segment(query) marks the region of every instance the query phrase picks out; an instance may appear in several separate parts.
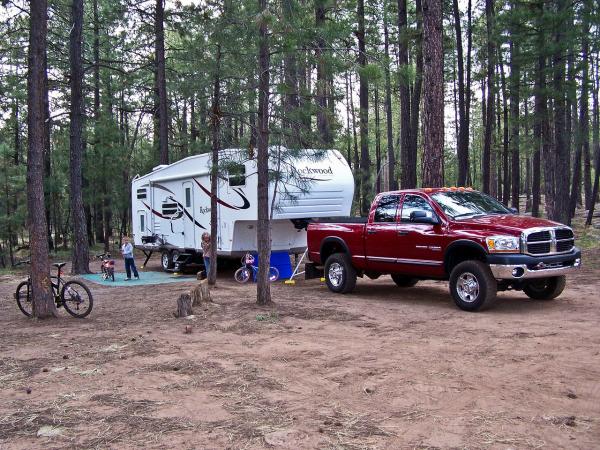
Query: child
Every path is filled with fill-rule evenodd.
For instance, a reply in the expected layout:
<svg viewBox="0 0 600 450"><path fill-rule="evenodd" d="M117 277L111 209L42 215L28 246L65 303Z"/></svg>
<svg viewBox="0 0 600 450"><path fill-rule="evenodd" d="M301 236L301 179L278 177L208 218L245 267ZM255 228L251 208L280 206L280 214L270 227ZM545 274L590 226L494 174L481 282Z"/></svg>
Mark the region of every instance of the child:
<svg viewBox="0 0 600 450"><path fill-rule="evenodd" d="M207 279L209 274L210 268L210 262L211 244L210 240L211 236L208 232L204 232L201 237L201 246L205 268L206 275Z"/></svg>
<svg viewBox="0 0 600 450"><path fill-rule="evenodd" d="M132 269L136 280L139 280L139 275L135 263L133 253L133 247L129 240L128 236L123 236L123 243L122 247L121 252L124 258L127 277L125 281L131 280L131 271Z"/></svg>

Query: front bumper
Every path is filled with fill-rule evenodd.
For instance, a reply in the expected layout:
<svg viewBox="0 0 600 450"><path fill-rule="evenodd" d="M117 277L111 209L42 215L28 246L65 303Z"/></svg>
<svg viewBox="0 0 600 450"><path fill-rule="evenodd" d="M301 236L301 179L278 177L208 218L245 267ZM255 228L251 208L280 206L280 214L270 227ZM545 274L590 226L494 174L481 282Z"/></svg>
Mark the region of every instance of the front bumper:
<svg viewBox="0 0 600 450"><path fill-rule="evenodd" d="M538 257L520 254L508 254L488 255L487 260L493 275L496 279L503 280L515 280L552 277L564 275L575 272L581 265L581 252L576 246L571 252L558 255L542 256Z"/></svg>

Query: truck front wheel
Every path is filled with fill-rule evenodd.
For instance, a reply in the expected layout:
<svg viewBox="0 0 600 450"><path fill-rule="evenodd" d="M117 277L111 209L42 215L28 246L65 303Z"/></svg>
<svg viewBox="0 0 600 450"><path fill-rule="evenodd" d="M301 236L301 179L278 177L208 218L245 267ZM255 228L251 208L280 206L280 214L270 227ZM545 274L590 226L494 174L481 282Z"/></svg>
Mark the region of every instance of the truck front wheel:
<svg viewBox="0 0 600 450"><path fill-rule="evenodd" d="M497 283L492 274L488 266L483 262L475 260L461 262L453 269L450 275L450 292L457 306L461 309L467 311L477 311L483 308L488 307L493 303L496 298L497 290Z"/></svg>
<svg viewBox="0 0 600 450"><path fill-rule="evenodd" d="M350 258L347 254L341 253L335 253L327 258L324 271L327 285L332 292L341 293L348 293L352 291L356 284L356 280L357 276L356 271L352 265Z"/></svg>
<svg viewBox="0 0 600 450"><path fill-rule="evenodd" d="M563 276L535 279L527 282L527 283L523 288L523 290L528 297L538 300L551 300L559 296L563 291L566 285L566 278L563 274Z"/></svg>

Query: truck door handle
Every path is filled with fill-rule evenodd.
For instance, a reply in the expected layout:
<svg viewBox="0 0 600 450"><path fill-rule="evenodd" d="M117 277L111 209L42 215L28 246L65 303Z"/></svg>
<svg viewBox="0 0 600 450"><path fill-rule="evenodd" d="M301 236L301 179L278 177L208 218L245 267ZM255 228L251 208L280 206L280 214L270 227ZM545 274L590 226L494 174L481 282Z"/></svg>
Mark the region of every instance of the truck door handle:
<svg viewBox="0 0 600 450"><path fill-rule="evenodd" d="M370 234L376 234L377 232L377 230L371 229L367 230L367 233Z"/></svg>
<svg viewBox="0 0 600 450"><path fill-rule="evenodd" d="M409 232L407 231L399 231L396 233L400 236L404 236L409 234Z"/></svg>

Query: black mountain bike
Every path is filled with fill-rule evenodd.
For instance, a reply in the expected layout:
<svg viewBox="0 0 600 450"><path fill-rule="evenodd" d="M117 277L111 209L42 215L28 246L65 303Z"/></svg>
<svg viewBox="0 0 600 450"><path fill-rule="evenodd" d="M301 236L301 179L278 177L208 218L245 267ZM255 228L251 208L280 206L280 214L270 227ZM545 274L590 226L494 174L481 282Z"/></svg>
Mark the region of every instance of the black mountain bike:
<svg viewBox="0 0 600 450"><path fill-rule="evenodd" d="M61 277L61 269L67 263L56 263L52 264L57 268L57 276L52 276L51 280L54 297L57 309L63 306L68 313L74 317L79 318L83 318L91 313L93 305L93 297L88 287L80 281L76 280L66 281ZM30 275L27 280L19 284L15 293L15 299L20 310L28 317L32 316L33 309L31 280ZM15 266L27 264L30 264L30 260L16 263Z"/></svg>

